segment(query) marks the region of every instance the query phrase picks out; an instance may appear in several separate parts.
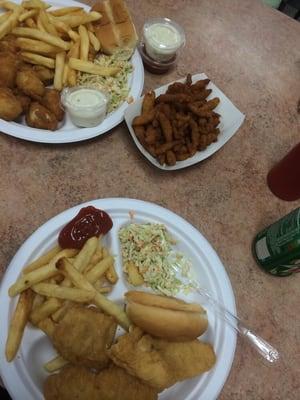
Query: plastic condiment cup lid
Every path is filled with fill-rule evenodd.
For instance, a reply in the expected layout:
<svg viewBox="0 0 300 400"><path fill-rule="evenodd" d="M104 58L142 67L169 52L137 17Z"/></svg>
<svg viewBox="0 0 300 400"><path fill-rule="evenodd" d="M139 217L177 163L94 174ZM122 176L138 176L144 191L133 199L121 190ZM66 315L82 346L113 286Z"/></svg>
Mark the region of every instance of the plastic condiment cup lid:
<svg viewBox="0 0 300 400"><path fill-rule="evenodd" d="M143 34L145 39L147 39L147 31L148 33L150 27L156 24L159 25L163 25L167 27L170 27L177 31L179 35L179 43L175 45L168 45L154 38L150 39L155 43L155 47L157 47L161 49L170 50L175 50L175 51L184 45L185 45L186 38L185 37L185 33L182 27L174 21L168 18L152 18L148 20L144 23L143 30Z"/></svg>
<svg viewBox="0 0 300 400"><path fill-rule="evenodd" d="M102 95L102 97L104 104L102 103L101 106L105 105L106 108L110 99L110 98L109 94L105 91L96 88L91 86L86 85L84 86L77 86L64 88L61 94L61 101L63 105L67 108L72 108L73 110L78 109L93 110L97 110L99 107L99 105L82 105L84 104L76 105L73 103L69 102L69 96L73 93L77 91L79 91L83 89L90 90L98 93Z"/></svg>

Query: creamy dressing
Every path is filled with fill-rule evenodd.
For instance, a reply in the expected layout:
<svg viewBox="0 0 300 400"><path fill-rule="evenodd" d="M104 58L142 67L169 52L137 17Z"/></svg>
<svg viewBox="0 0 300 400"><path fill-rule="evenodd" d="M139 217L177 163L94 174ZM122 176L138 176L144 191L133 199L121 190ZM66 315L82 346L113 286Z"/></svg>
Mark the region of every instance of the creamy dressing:
<svg viewBox="0 0 300 400"><path fill-rule="evenodd" d="M78 87L74 88L65 90L62 96L62 101L68 112L72 121L76 126L83 127L91 127L99 125L105 117L107 110L108 99L106 95L100 91L96 89L90 88Z"/></svg>
<svg viewBox="0 0 300 400"><path fill-rule="evenodd" d="M173 51L176 47L176 51L180 45L181 41L180 35L177 29L170 25L166 25L162 23L157 23L150 26L149 27L146 32L146 37L149 43L156 48L171 48Z"/></svg>
<svg viewBox="0 0 300 400"><path fill-rule="evenodd" d="M156 61L161 62L166 62L173 58L180 47L184 44L185 40L184 32L181 27L174 22L166 18L161 18L146 22L143 31L145 48L146 52L150 57Z"/></svg>
<svg viewBox="0 0 300 400"><path fill-rule="evenodd" d="M106 104L106 97L100 92L98 92L92 89L78 89L78 90L70 94L68 98L68 103L74 107L93 107Z"/></svg>

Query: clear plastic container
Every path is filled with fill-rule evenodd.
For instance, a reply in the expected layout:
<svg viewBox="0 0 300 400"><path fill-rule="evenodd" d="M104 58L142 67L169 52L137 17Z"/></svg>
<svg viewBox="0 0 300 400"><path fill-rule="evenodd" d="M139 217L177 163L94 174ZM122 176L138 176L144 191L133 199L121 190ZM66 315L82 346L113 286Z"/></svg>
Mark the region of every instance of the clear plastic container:
<svg viewBox="0 0 300 400"><path fill-rule="evenodd" d="M104 92L98 89L86 86L77 86L70 88L65 88L62 93L61 98L62 103L68 112L73 123L79 127L93 127L99 125L105 118L107 111L109 96Z"/></svg>
<svg viewBox="0 0 300 400"><path fill-rule="evenodd" d="M154 18L145 22L143 29L143 39L145 47L145 51L150 58L157 62L168 62L176 57L176 54L181 47L185 45L185 34L183 29L175 22L167 18Z"/></svg>

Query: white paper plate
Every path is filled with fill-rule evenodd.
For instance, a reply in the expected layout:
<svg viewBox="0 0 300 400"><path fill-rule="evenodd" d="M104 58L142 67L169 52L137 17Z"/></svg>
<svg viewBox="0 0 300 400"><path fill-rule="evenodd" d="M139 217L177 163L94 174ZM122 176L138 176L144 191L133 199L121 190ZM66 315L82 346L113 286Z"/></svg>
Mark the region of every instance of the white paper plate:
<svg viewBox="0 0 300 400"><path fill-rule="evenodd" d="M168 210L156 205L138 200L113 198L92 201L72 208L58 215L47 222L29 237L16 254L10 264L3 279L0 291L1 319L0 344L1 348L0 369L4 383L13 399L18 400L32 400L43 399L42 386L47 375L41 366L55 355L52 345L46 336L40 331L31 327L26 327L23 339L17 356L13 362L7 364L4 352L10 317L16 305L16 300L8 297L8 288L17 278L25 265L46 251L55 244L61 228L74 217L83 206L92 205L108 212L112 218L114 224L112 230L105 236L105 243L116 257L116 270L121 277L110 295L111 300L123 303L123 295L130 287L123 278L118 233L119 228L130 222L156 222L165 224L170 232L178 242L178 249L188 255L193 263L197 276L203 287L207 288L210 292L232 312L236 313L234 297L229 279L221 262L216 253L204 237L191 225L179 216ZM211 400L216 399L225 382L230 370L234 355L236 343L236 334L224 323L209 312L209 329L202 338L213 344L217 357L217 363L211 371L200 376L177 384L165 391L159 396L159 400L172 400L176 399L195 400ZM197 294L191 294L187 296L179 296L189 301L197 301ZM131 211L135 214L132 220L129 214Z"/></svg>
<svg viewBox="0 0 300 400"><path fill-rule="evenodd" d="M221 120L219 125L220 133L217 142L210 144L205 150L197 152L194 156L186 160L177 162L174 166L160 165L158 161L143 147L137 138L132 127L132 122L135 117L141 114L141 109L143 98L143 96L128 106L125 112L125 120L131 135L136 145L142 154L156 167L166 171L182 169L197 163L209 157L217 151L235 134L242 124L245 117L217 86L215 86L211 81L206 88L212 89L212 92L208 98L209 99L216 97L220 97L220 103L215 110L215 111L221 115ZM157 96L166 92L169 85L175 82L171 82L156 89L155 92L156 96ZM208 77L203 73L201 74L192 75L192 81L195 82L201 79L205 79ZM176 81L179 82L184 82L185 78Z"/></svg>
<svg viewBox="0 0 300 400"><path fill-rule="evenodd" d="M35 142L50 143L54 144L76 142L92 138L100 135L110 130L123 121L125 111L128 105L126 100L120 107L113 112L109 114L101 124L95 127L89 128L78 128L72 123L67 113L66 112L64 122L60 129L56 131L45 130L28 127L25 123L20 123L12 121L8 122L0 118L0 132L22 139ZM131 59L133 67L133 72L129 77L129 84L130 90L128 96L133 98L135 100L141 95L144 83L144 70L142 61L138 51L136 49ZM89 10L90 7L82 3L69 0L51 0L46 2L55 8L59 7L78 6ZM13 0L17 3L21 3L22 0Z"/></svg>

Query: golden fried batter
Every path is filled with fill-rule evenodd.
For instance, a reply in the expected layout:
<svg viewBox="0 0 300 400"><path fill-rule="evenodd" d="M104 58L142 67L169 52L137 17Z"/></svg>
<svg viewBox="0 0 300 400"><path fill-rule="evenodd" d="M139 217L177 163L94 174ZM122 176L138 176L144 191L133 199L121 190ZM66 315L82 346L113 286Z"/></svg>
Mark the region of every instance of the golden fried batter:
<svg viewBox="0 0 300 400"><path fill-rule="evenodd" d="M69 366L62 369L58 374L54 374L48 377L44 385L44 395L46 400L136 400L157 400L157 391L146 385L136 378L126 373L126 371L115 366L103 370L96 374L83 367L75 366Z"/></svg>
<svg viewBox="0 0 300 400"><path fill-rule="evenodd" d="M63 357L73 363L99 369L108 366L109 360L105 350L112 344L117 326L113 318L104 314L95 308L88 308L80 306L73 306L68 311L56 327L52 338L54 347Z"/></svg>
<svg viewBox="0 0 300 400"><path fill-rule="evenodd" d="M32 127L34 128L52 130L56 130L58 126L58 122L54 114L46 108L37 102L32 102L30 105L29 110L26 115L26 121L27 125Z"/></svg>
<svg viewBox="0 0 300 400"><path fill-rule="evenodd" d="M171 386L179 381L194 377L209 370L214 364L216 359L214 351L211 345L198 340L194 340L186 342L169 342L165 340L151 337L150 335L144 335L142 331L138 328L133 328L131 332L120 337L117 343L112 346L108 352L109 356L115 364L123 368L130 374L138 378L145 383L155 388L160 391Z"/></svg>
<svg viewBox="0 0 300 400"><path fill-rule="evenodd" d="M23 93L36 100L40 100L43 96L45 92L45 88L43 83L40 79L33 71L29 70L22 70L17 72L16 82L17 86Z"/></svg>
<svg viewBox="0 0 300 400"><path fill-rule="evenodd" d="M16 55L11 52L1 52L0 55L0 87L4 87L13 88L15 85L16 77L18 66L18 59Z"/></svg>
<svg viewBox="0 0 300 400"><path fill-rule="evenodd" d="M7 88L1 88L0 86L0 118L10 121L15 120L22 112L23 111L21 103L13 93L11 89Z"/></svg>
<svg viewBox="0 0 300 400"><path fill-rule="evenodd" d="M43 105L55 115L58 121L62 121L64 117L64 110L62 105L59 91L58 91L54 89L46 89L45 95L44 96L41 101L42 106Z"/></svg>

